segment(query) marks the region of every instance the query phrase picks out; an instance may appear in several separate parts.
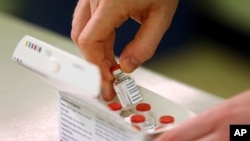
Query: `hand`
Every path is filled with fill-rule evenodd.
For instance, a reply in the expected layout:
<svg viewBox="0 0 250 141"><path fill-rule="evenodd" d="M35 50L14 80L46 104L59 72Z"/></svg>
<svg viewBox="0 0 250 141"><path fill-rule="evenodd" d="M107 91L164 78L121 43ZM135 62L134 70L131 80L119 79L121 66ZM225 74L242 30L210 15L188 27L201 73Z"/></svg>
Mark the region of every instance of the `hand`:
<svg viewBox="0 0 250 141"><path fill-rule="evenodd" d="M113 79L114 79L109 69L116 64L115 57L113 50L113 46L115 37L115 29L117 28L125 21L129 18L132 18L141 24L140 28L133 40L126 46L121 54L119 62L123 71L127 72L131 72L148 59L151 58L163 35L169 26L177 6L178 0L79 0L79 1L75 10L73 19L71 35L72 39L79 47L82 53L87 60L99 66L102 73L102 90L103 98L108 101L113 99L115 95L112 84Z"/></svg>
<svg viewBox="0 0 250 141"><path fill-rule="evenodd" d="M229 130L230 124L250 124L250 113L249 109L250 103L250 89L232 98L227 100L219 105L197 116L192 119L188 120L182 124L163 134L157 137L156 141L211 141L224 141L229 140L230 134Z"/></svg>

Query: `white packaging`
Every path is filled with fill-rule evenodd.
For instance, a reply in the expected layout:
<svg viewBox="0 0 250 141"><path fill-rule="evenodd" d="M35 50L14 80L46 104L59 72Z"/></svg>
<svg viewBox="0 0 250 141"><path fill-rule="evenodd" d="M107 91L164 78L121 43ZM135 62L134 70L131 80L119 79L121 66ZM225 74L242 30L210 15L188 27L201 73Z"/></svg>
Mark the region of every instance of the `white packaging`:
<svg viewBox="0 0 250 141"><path fill-rule="evenodd" d="M157 131L153 130L143 133L137 130L128 123L121 117L115 113L111 111L103 101L98 99L98 95L100 94L101 78L98 67L80 58L63 51L35 38L25 35L18 44L13 54L13 60L41 76L51 86L58 90L59 97L58 101L59 107L58 109L59 117L58 121L59 125L59 135L61 141L136 141L151 140L160 133L165 132L170 129L163 128ZM180 106L173 102L157 94L150 91L146 88L139 86L141 92L143 96L143 101L151 104L152 109L155 121L162 115L168 114L175 117L175 121L172 127L177 125L189 118L194 116L195 114L185 108Z"/></svg>

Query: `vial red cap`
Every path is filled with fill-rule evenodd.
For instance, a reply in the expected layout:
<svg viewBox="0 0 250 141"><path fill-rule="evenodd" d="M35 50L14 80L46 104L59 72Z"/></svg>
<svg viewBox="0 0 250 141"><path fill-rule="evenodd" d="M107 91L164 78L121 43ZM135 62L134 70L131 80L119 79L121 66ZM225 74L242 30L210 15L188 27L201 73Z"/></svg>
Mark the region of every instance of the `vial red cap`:
<svg viewBox="0 0 250 141"><path fill-rule="evenodd" d="M173 123L174 121L174 117L170 115L163 115L165 116L161 116L159 119L159 122L165 124Z"/></svg>
<svg viewBox="0 0 250 141"><path fill-rule="evenodd" d="M150 111L151 109L151 105L147 103L140 103L136 105L136 110L142 112Z"/></svg>
<svg viewBox="0 0 250 141"><path fill-rule="evenodd" d="M132 121L130 122L137 123L145 122L145 117L143 115L135 114L137 115L132 115L130 119Z"/></svg>
<svg viewBox="0 0 250 141"><path fill-rule="evenodd" d="M121 64L118 64L110 68L110 72L112 73L112 72L117 70L121 68L120 65Z"/></svg>
<svg viewBox="0 0 250 141"><path fill-rule="evenodd" d="M111 110L115 111L120 110L122 109L122 105L120 103L116 102L111 102L113 103L108 104L108 106Z"/></svg>

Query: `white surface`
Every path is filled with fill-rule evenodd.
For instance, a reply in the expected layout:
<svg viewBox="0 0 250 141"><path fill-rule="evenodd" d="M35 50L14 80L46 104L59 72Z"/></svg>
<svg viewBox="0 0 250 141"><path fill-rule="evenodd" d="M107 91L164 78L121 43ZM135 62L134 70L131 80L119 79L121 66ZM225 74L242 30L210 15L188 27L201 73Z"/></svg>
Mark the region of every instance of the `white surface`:
<svg viewBox="0 0 250 141"><path fill-rule="evenodd" d="M125 116L125 120L114 113L105 105L108 103L102 103L94 99L88 99L86 96L85 99L73 98L71 94L64 93L60 93L60 97L59 102L60 103L59 120L60 124L59 125L60 130L59 131L61 138L67 139L72 138L77 141L88 141L92 140L97 141L107 141L105 140L113 141L118 140L122 138L123 141L135 141L150 140L155 137L155 135L166 131L192 117L196 115L189 110L157 94L152 92L145 88L139 87L143 95L144 102L150 103L151 107L151 115L156 123L156 127L159 125L158 118L163 115L172 115L175 120L172 126L168 128L163 128L156 131L153 129L148 130L145 137L136 130L129 125L127 119L131 113L131 111L123 114ZM110 132L115 134L115 136L110 136ZM80 134L76 131L82 131ZM100 138L100 136L105 137L107 138Z"/></svg>
<svg viewBox="0 0 250 141"><path fill-rule="evenodd" d="M4 14L0 13L0 66L1 64L0 75L0 140L7 141L28 141L32 140L39 141L53 141L58 139L57 100L56 91L43 82L35 75L18 65L13 61L11 59L12 54L18 42L24 35L29 34L55 46L67 51L76 55L81 56L78 48L74 46L70 40L54 33L40 28L28 23L19 20ZM143 86L154 92L158 93L167 97L172 100L196 113L198 113L214 105L221 101L221 99L217 97L195 89L183 84L159 75L143 68L140 68L134 72L133 75L138 84Z"/></svg>
<svg viewBox="0 0 250 141"><path fill-rule="evenodd" d="M87 96L94 98L98 97L100 93L101 79L99 68L95 65L86 61L86 60L71 54L60 49L45 42L28 35L25 35L20 41L14 51L12 58L15 61L20 65L30 70L30 73L35 73L53 87L58 90L72 94L74 94L76 97L83 98ZM39 48L39 51L35 50L35 47Z"/></svg>

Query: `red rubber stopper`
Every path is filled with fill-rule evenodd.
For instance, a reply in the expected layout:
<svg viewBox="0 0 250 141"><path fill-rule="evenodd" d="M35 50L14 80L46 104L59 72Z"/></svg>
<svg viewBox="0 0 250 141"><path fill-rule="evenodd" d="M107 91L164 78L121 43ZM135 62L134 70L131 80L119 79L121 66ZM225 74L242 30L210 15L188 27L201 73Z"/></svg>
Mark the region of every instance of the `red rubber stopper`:
<svg viewBox="0 0 250 141"><path fill-rule="evenodd" d="M108 103L108 107L112 110L114 111L121 110L122 109L122 105L120 103L114 102L109 104Z"/></svg>
<svg viewBox="0 0 250 141"><path fill-rule="evenodd" d="M163 115L165 116L161 116L159 119L159 122L165 124L173 123L174 121L174 117L170 115Z"/></svg>
<svg viewBox="0 0 250 141"><path fill-rule="evenodd" d="M121 68L120 65L121 64L118 64L110 68L110 72L112 72Z"/></svg>
<svg viewBox="0 0 250 141"><path fill-rule="evenodd" d="M151 108L150 104L146 103L140 103L136 105L136 110L142 112L150 111L151 109Z"/></svg>
<svg viewBox="0 0 250 141"><path fill-rule="evenodd" d="M131 122L136 123L146 122L145 121L145 117L142 115L136 114L138 115L135 115L131 116L131 120L130 118Z"/></svg>

